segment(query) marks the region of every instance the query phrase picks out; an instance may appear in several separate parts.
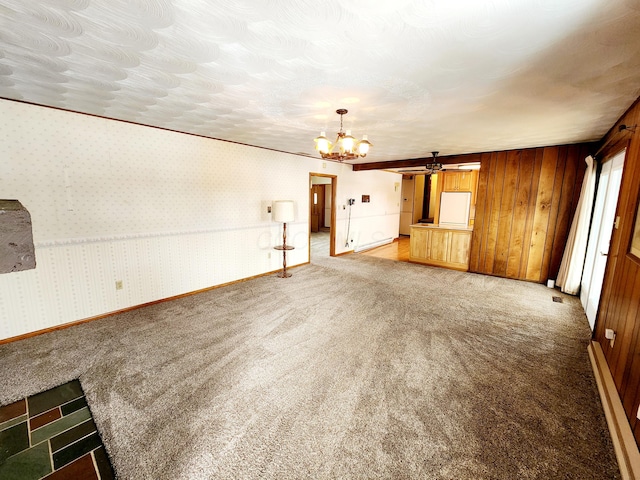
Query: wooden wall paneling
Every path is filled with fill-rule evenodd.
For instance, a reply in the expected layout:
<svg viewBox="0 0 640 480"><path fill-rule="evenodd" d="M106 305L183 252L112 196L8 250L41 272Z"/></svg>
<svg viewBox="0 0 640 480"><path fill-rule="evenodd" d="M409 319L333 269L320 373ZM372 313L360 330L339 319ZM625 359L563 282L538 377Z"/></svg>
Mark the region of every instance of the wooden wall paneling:
<svg viewBox="0 0 640 480"><path fill-rule="evenodd" d="M624 372L620 384L619 390L625 411L632 422L632 428L637 420L636 414L638 410L637 400L638 396L638 389L640 385L640 355L634 354L640 339L640 326L639 321L640 317L639 308L640 301L636 292L640 291L640 278L635 278L632 288L634 295L631 299L625 323L633 327L630 335L624 338L624 332L620 333L623 341L628 338L628 345L621 346L628 352L627 355L628 360L625 364ZM629 272L631 276L636 272Z"/></svg>
<svg viewBox="0 0 640 480"><path fill-rule="evenodd" d="M502 200L504 178L506 158L506 152L499 152L494 155L492 162L494 166L494 175L491 181L492 189L491 195L492 199L490 208L489 221L487 240L485 247L484 271L493 274L497 243L497 237L500 218L500 208Z"/></svg>
<svg viewBox="0 0 640 480"><path fill-rule="evenodd" d="M487 178L487 185L484 215L484 224L482 234L482 245L479 256L478 271L484 273L488 273L489 271L487 265L486 259L490 237L491 219L492 207L494 200L494 193L493 182L495 182L496 172L497 165L495 161L495 154L491 154L487 162L488 167Z"/></svg>
<svg viewBox="0 0 640 480"><path fill-rule="evenodd" d="M502 276L506 276L509 252L510 251L511 237L515 207L515 202L519 168L518 170L520 155L521 151L508 151L506 155L504 169L503 189L499 215L498 216L499 220L497 234L496 250L493 271L495 275Z"/></svg>
<svg viewBox="0 0 640 480"><path fill-rule="evenodd" d="M638 307L640 300L638 293L640 289L640 279L635 270L638 269L631 268L632 271L628 272L629 278L635 276L635 282L631 282L631 295L627 303L627 309L625 317L623 320L624 327L616 333L621 337L615 339L621 341L617 370L623 372L618 383L617 379L613 377L622 400L624 409L630 422L634 422L637 418L638 406L638 355L637 351L638 347L638 332L640 329Z"/></svg>
<svg viewBox="0 0 640 480"><path fill-rule="evenodd" d="M629 244L634 228L637 199L639 194L637 186L640 181L640 166L637 161L634 169L627 170L631 174L625 178L629 194L619 200L617 214L627 219L621 226L619 235L620 241L617 242L618 253L617 257L622 269L620 277L620 283L615 291L622 292L617 298L613 321L609 323L608 328L615 323L616 338L619 342L606 357L619 393L623 396L626 389L624 378L630 376L629 365L626 365L638 351L638 346L633 340L637 327L637 312L640 301L640 277L638 264L628 257ZM630 158L633 153L629 147L627 154ZM628 182L629 178L633 182Z"/></svg>
<svg viewBox="0 0 640 480"><path fill-rule="evenodd" d="M575 184L580 183L577 176L579 163L584 161L579 159L580 149L572 146L570 147L562 147L560 150L560 158L564 166L562 174L562 182L555 190L560 194L555 220L552 220L555 226L554 234L552 240L551 247L548 251L549 257L549 261L546 267L547 274L547 278L552 279L556 279L564 251L569 231L575 210L571 208L574 201L574 196L576 191Z"/></svg>
<svg viewBox="0 0 640 480"><path fill-rule="evenodd" d="M640 358L640 264L633 260L628 253L630 249L630 242L634 231L638 205L638 197L640 197L640 161L636 161L634 170L629 171L635 174L629 176L631 180L629 188L629 195L625 198L625 202L619 201L617 214L622 218L630 219L621 226L621 234L617 237L622 237L622 241L618 242L620 251L618 258L622 257L625 266L622 277L625 283L633 283L628 304L629 309L625 318L625 332L629 327L633 327L633 333L628 340L624 332L620 333L624 341L621 350L625 351L628 359L619 389L626 409L626 402L631 401L628 412L631 418L636 419L635 415L638 410L639 397L640 365L634 365ZM640 140L633 145L627 145L627 157L640 159Z"/></svg>
<svg viewBox="0 0 640 480"><path fill-rule="evenodd" d="M576 190L574 183L583 180L576 162L584 146L570 145L498 152L483 155L479 181L476 208L476 222L474 228L469 269L474 272L545 283L548 278L554 278L560 263L573 213L572 208ZM554 276L549 276L550 270Z"/></svg>
<svg viewBox="0 0 640 480"><path fill-rule="evenodd" d="M487 271L485 267L487 252L487 242L489 238L489 230L491 223L491 204L493 201L493 193L495 189L493 183L496 173L496 165L493 153L485 162L486 166L486 176L487 188L485 192L487 194L483 201L479 196L476 202L476 206L482 203L483 207L482 213L483 217L483 228L480 234L480 240L478 256L478 271L484 273Z"/></svg>
<svg viewBox="0 0 640 480"><path fill-rule="evenodd" d="M549 222L550 210L552 205L556 166L558 155L558 147L548 147L544 149L542 163L540 178L536 202L528 263L526 274L526 279L537 282L541 281L542 267Z"/></svg>
<svg viewBox="0 0 640 480"><path fill-rule="evenodd" d="M640 440L640 421L638 421L636 414L638 410L639 406L638 400L640 392L640 356L634 355L631 360L630 365L630 375L625 382L627 388L621 395L625 412L632 428L637 442ZM634 336L633 343L637 346L638 341L637 328Z"/></svg>
<svg viewBox="0 0 640 480"><path fill-rule="evenodd" d="M626 284L632 284L630 297L627 302L627 313L624 320L624 330L616 332L622 341L620 346L621 352L618 362L618 369L622 367L624 358L624 373L618 389L621 395L625 411L633 426L636 443L640 444L640 430L636 416L640 405L640 265L630 258L627 254L629 247L629 241L633 233L634 222L629 222L628 227L623 230L622 235L624 235L621 245L625 267L622 279ZM627 205L627 211L622 215L635 220L635 207L640 190L640 161L636 161L635 188L631 188L632 194ZM636 159L640 159L640 155L636 150L636 155ZM626 332L631 332L630 336Z"/></svg>
<svg viewBox="0 0 640 480"><path fill-rule="evenodd" d="M532 181L535 164L535 149L526 149L521 152L519 160L518 180L516 188L514 210L512 224L512 230L506 274L507 278L522 278L522 271L523 257L528 250L527 226L527 222L529 210L529 201L532 189Z"/></svg>
<svg viewBox="0 0 640 480"><path fill-rule="evenodd" d="M491 222L491 216L493 197L493 182L495 179L496 167L495 158L495 154L491 153L486 156L485 162L487 165L487 177L486 200L484 206L484 221L482 233L482 243L479 255L479 260L478 267L480 271L487 272L485 265L486 254Z"/></svg>
<svg viewBox="0 0 640 480"><path fill-rule="evenodd" d="M609 356L605 355L619 393L623 390L622 380L624 375L626 363L631 342L633 327L627 320L627 316L629 312L630 304L633 293L634 281L627 281L631 278L629 270L632 268L630 264L624 264L621 278L625 280L617 289L622 294L619 295L614 315L614 322L610 323L608 328L613 328L616 333L616 341L613 349L607 348Z"/></svg>
<svg viewBox="0 0 640 480"><path fill-rule="evenodd" d="M605 322L599 319L610 319L614 313L616 306L616 292L620 290L616 287L619 283L620 277L618 270L618 266L624 264L624 259L620 258L622 234L621 228L624 228L626 216L623 212L624 206L629 204L630 197L632 189L627 185L629 176L628 171L628 159L632 158L629 154L629 149L627 148L625 162L616 215L621 215L623 222L618 230L614 228L610 242L610 248L605 273L601 295L601 299L598 310L594 332L594 338L604 340ZM598 162L602 163L602 159L606 159L608 155L604 151L602 156L598 157ZM609 363L608 357L610 352L604 355ZM624 256L626 252L622 251L622 257ZM603 344L603 354L605 349Z"/></svg>
<svg viewBox="0 0 640 480"><path fill-rule="evenodd" d="M550 276L550 269L551 261L555 247L562 254L566 240L566 229L564 238L558 238L562 226L559 224L560 218L560 209L562 205L562 198L567 194L567 190L563 190L566 170L568 147L564 146L558 148L558 154L556 162L556 166L554 184L551 205L549 211L549 217L541 270L539 281L543 282L550 278L555 279L556 275ZM562 240L561 246L558 244L557 240ZM573 194L573 187L568 193Z"/></svg>
<svg viewBox="0 0 640 480"><path fill-rule="evenodd" d="M634 152L628 147L626 155L620 194L616 213L623 219L618 230L614 229L612 233L612 241L610 247L610 258L608 258L607 273L612 276L613 283L609 284L608 278L604 278L610 289L605 293L612 301L606 305L606 320L600 333L604 337L604 328L610 328L617 332L616 347L603 349L617 388L620 394L624 389L623 379L630 348L635 352L636 347L631 345L632 326L627 324L627 314L633 298L633 286L638 274L638 267L636 263L627 257L630 238L632 234L638 191L637 187L640 182L640 166L638 161L633 164ZM601 343L609 343L603 338ZM599 309L602 316L604 310ZM601 295L605 295L604 288Z"/></svg>
<svg viewBox="0 0 640 480"><path fill-rule="evenodd" d="M478 271L480 263L480 256L484 243L484 237L486 213L487 209L486 205L488 201L488 195L487 191L491 156L490 154L484 154L481 158L481 169L479 173L476 201L476 208L474 224L473 237L470 255L470 271Z"/></svg>
<svg viewBox="0 0 640 480"><path fill-rule="evenodd" d="M520 269L520 279L526 279L530 252L532 245L531 241L533 232L533 228L536 210L536 203L539 186L539 181L542 170L542 163L544 152L544 148L536 148L534 151L534 165L531 180L531 187L524 233L523 238L523 243L524 247L523 252Z"/></svg>
<svg viewBox="0 0 640 480"><path fill-rule="evenodd" d="M607 159L619 151L625 146L627 147L619 199L616 215L620 216L619 228L613 230L605 275L594 335L594 339L600 343L630 424L633 428L636 443L640 445L640 422L635 418L640 404L640 263L627 254L635 221L636 207L640 193L640 129L635 133L617 127L622 124L635 125L640 124L640 100L639 98L611 129L602 141L603 149L597 160ZM611 348L608 341L604 338L604 332L609 327L616 332L615 346Z"/></svg>

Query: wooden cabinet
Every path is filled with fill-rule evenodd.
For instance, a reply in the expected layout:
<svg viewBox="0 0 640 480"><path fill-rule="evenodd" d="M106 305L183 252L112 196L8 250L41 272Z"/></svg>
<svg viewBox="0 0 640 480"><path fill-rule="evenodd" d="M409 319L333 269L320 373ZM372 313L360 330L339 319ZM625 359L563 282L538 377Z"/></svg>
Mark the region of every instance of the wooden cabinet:
<svg viewBox="0 0 640 480"><path fill-rule="evenodd" d="M457 172L451 171L445 171L443 177L443 191L469 191L473 192L475 189L475 180L476 176L475 171L461 171Z"/></svg>
<svg viewBox="0 0 640 480"><path fill-rule="evenodd" d="M426 226L412 226L410 241L410 261L449 268L458 270L467 271L469 266L469 258L472 230L468 229L450 229Z"/></svg>

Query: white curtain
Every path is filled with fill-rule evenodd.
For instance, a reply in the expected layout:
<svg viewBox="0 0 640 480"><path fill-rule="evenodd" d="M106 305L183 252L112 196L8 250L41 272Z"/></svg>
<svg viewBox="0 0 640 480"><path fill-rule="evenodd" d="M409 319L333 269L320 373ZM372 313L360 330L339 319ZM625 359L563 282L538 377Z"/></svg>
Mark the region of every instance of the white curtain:
<svg viewBox="0 0 640 480"><path fill-rule="evenodd" d="M595 191L596 170L594 166L594 160L592 156L588 156L585 160L587 164L577 208L572 222L556 283L560 287L562 292L574 295L578 293L580 287L586 252L588 236Z"/></svg>

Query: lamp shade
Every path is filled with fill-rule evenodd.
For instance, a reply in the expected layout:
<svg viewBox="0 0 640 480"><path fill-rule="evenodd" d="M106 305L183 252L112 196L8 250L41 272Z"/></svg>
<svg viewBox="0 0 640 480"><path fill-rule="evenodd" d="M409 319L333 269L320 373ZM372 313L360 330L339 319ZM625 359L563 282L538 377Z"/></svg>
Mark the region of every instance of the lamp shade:
<svg viewBox="0 0 640 480"><path fill-rule="evenodd" d="M285 223L290 222L294 220L294 202L289 200L278 200L273 202L273 220L278 222Z"/></svg>

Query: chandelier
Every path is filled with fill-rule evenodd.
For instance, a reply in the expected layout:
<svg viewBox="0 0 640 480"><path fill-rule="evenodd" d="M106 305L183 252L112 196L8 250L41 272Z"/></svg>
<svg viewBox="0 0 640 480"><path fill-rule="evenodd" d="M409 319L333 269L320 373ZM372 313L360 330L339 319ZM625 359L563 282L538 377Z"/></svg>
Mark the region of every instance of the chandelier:
<svg viewBox="0 0 640 480"><path fill-rule="evenodd" d="M326 137L325 132L321 132L320 136L314 139L316 143L315 149L321 154L323 159L336 160L340 161L351 160L361 157L365 157L369 149L372 145L367 139L367 135L363 135L362 140L358 141L352 136L350 130L343 131L343 115L347 114L349 110L343 109L339 109L335 112L340 115L340 130L337 134L336 142L333 145Z"/></svg>
<svg viewBox="0 0 640 480"><path fill-rule="evenodd" d="M442 164L438 162L436 162L437 157L439 153L438 151L431 152L432 154L432 162L425 165L427 172L425 173L430 174L436 173L441 170L442 170Z"/></svg>

